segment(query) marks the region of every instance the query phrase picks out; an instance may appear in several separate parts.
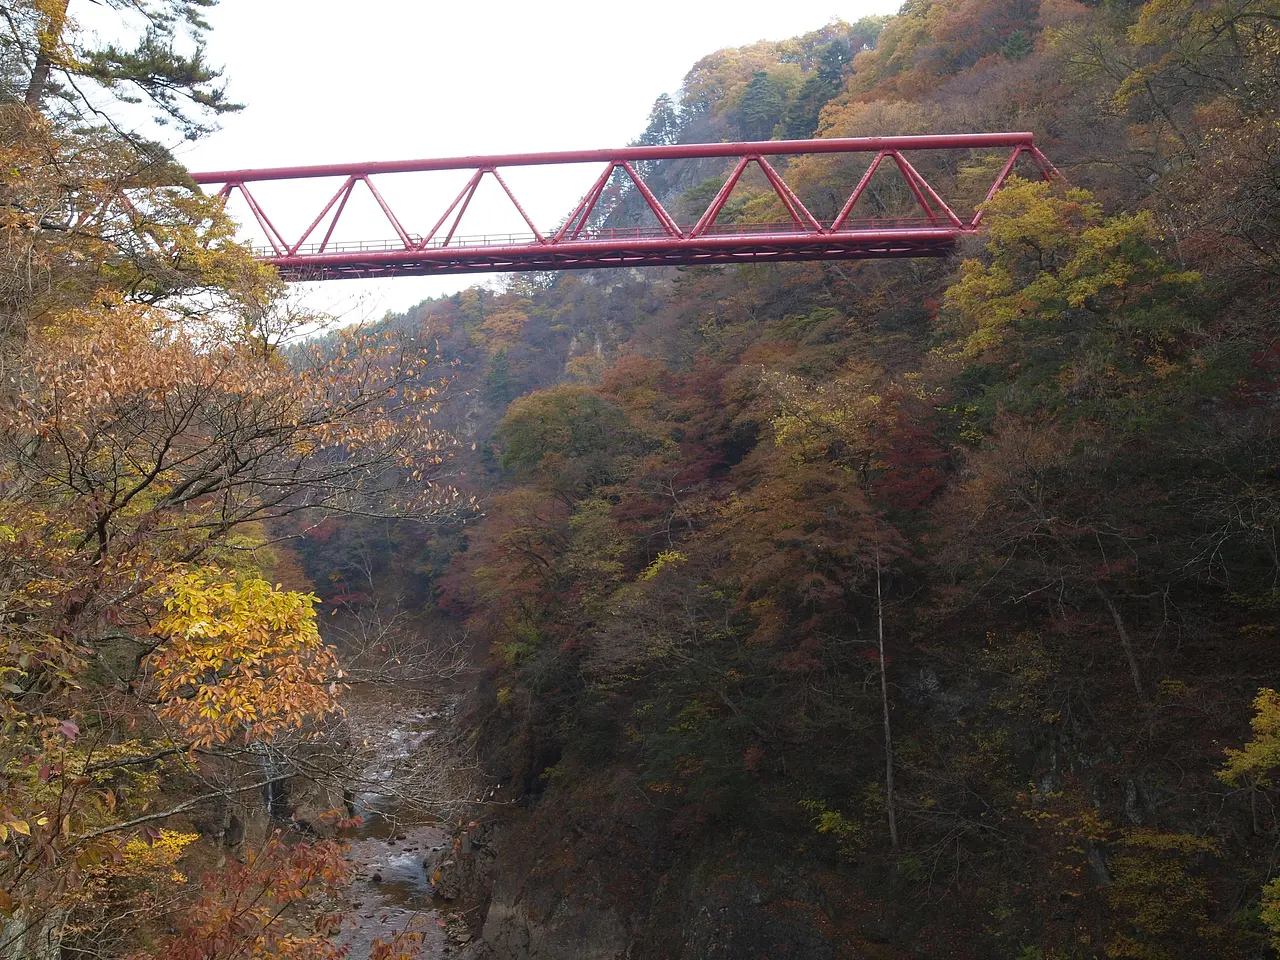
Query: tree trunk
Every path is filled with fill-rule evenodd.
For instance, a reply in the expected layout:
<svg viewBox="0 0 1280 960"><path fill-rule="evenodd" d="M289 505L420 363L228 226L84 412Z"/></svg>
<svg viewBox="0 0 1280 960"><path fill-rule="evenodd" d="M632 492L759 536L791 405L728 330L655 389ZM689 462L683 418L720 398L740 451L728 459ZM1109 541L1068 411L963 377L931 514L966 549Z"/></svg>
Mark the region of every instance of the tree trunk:
<svg viewBox="0 0 1280 960"><path fill-rule="evenodd" d="M1138 663L1131 637L1115 604L1100 586L1094 586L1110 613L1126 656L1134 687L1140 699L1146 701L1146 696L1142 682Z"/></svg>
<svg viewBox="0 0 1280 960"><path fill-rule="evenodd" d="M896 808L894 782L894 759L890 715L890 708L887 684L881 567L879 549L877 545L876 554L878 640L878 645L885 748L885 767L886 803L889 833L893 851L897 852L899 844L896 817Z"/></svg>
<svg viewBox="0 0 1280 960"><path fill-rule="evenodd" d="M0 960L58 960L61 955L62 928L66 911L55 910L43 915L35 914L30 908L18 907L0 932Z"/></svg>
<svg viewBox="0 0 1280 960"><path fill-rule="evenodd" d="M46 27L40 31L38 39L38 52L25 95L25 104L34 111L39 109L47 88L55 53L60 42L65 24L69 0L57 0L52 7Z"/></svg>

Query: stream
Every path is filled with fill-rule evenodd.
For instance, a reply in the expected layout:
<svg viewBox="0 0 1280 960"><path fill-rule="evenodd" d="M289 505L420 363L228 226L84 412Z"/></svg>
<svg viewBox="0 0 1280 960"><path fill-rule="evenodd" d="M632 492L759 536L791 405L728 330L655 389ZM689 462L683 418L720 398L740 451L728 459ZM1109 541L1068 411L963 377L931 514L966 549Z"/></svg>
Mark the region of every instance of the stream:
<svg viewBox="0 0 1280 960"><path fill-rule="evenodd" d="M425 695L417 702L400 691L395 702L386 697L354 698L349 702L349 720L353 736L374 748L352 803L363 824L340 835L348 844L353 877L344 901L354 925L345 929L338 942L350 947L350 960L367 960L375 942L397 932L410 931L424 935L419 955L426 960L441 960L452 955L455 945L446 936L450 905L432 896L432 884L423 860L433 862L452 843L448 829L434 822L428 812L410 808L396 789L419 766L433 762L426 747L447 718L448 704Z"/></svg>

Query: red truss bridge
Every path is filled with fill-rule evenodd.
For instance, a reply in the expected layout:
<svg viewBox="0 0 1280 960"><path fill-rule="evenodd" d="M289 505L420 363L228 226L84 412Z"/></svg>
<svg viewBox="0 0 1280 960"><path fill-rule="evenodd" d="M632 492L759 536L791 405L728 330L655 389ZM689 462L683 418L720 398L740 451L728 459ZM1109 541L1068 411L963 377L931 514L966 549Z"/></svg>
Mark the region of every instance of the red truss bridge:
<svg viewBox="0 0 1280 960"><path fill-rule="evenodd" d="M220 185L217 195L226 199L238 190L269 244L256 252L291 281L479 272L546 271L615 267L944 256L979 226L981 211L959 216L904 154L914 151L1010 150L985 197L990 200L1025 154L1046 180L1057 174L1029 132L842 139L635 146L620 149L327 165L192 174L198 185ZM539 230L499 172L506 167L548 166L601 162L603 169L566 220L552 230ZM767 159L809 154L868 155L867 165L838 213L831 219L817 219ZM723 185L694 223L676 223L646 182L644 172L663 160L715 160L736 161ZM412 229L392 208L373 179L450 170L472 171L462 190L427 230ZM336 189L305 230L292 241L281 233L249 185L283 180L336 180ZM498 183L528 227L526 234L463 236L457 230L479 186L488 175ZM735 186L753 164L758 168L790 218L782 223L718 223ZM854 215L876 171L896 167L920 211L907 218L859 218ZM333 238L351 197L362 183L385 215L393 238L338 242ZM635 227L601 227L609 195L617 197L619 180L638 192L657 224Z"/></svg>

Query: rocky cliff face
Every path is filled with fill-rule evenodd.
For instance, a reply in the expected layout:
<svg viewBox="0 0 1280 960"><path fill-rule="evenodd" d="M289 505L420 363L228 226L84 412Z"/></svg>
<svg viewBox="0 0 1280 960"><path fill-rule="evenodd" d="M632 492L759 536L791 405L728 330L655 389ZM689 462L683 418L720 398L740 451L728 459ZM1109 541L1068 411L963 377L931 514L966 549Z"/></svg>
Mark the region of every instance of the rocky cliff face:
<svg viewBox="0 0 1280 960"><path fill-rule="evenodd" d="M725 960L764 956L774 960L899 960L926 956L890 944L891 930L878 905L849 897L847 876L821 871L773 846L747 845L683 849L647 827L650 810L596 790L597 807L551 788L533 811L515 813L500 825L469 829L442 858L435 892L475 909L471 926L479 937L459 954L468 960Z"/></svg>
<svg viewBox="0 0 1280 960"><path fill-rule="evenodd" d="M452 855L440 867L437 893L478 907L475 925L491 960L610 960L635 956L631 948L638 934L634 909L645 904L642 887L646 857L633 823L628 830L626 810L613 810L619 817L607 831L604 823L588 823L579 810L550 796L536 811L512 813L501 825L470 829L457 839Z"/></svg>

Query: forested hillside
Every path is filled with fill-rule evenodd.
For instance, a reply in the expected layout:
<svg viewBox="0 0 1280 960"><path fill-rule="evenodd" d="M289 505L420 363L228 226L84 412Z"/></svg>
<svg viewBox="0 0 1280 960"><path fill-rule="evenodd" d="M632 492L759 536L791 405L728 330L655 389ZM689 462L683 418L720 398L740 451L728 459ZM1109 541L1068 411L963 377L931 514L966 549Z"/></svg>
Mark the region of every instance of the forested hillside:
<svg viewBox="0 0 1280 960"><path fill-rule="evenodd" d="M339 628L374 610L466 647L459 758L477 772L447 811L458 836L432 880L462 903L474 959L1253 960L1280 948L1280 538L1280 3L1275 0L910 0L898 14L707 55L654 110L640 143L1030 130L1062 176L1009 182L984 208L982 234L952 258L523 275L321 337L281 299L280 282L232 241L235 227L155 144L103 121L102 96L121 93L192 137L233 109L201 47L203 0L155 2L136 48L94 47L66 21L66 2L31 0L6 11L0 75L0 724L0 957L341 957L337 901L351 871L318 808L348 817L352 738L336 713L363 662L339 641ZM863 171L851 159L809 155L778 166L814 215L831 218ZM919 152L911 160L960 209L980 202L1004 157ZM721 188L728 169L699 160L644 171L666 208L684 221ZM765 181L742 178L719 222L787 219ZM915 201L888 165L872 178L863 216L899 216ZM368 646L377 680L436 655L382 635ZM620 180L608 194L610 223L639 223L646 209ZM246 847L244 809L265 791L272 816ZM412 935L378 947L382 958L413 951Z"/></svg>
<svg viewBox="0 0 1280 960"><path fill-rule="evenodd" d="M438 608L463 621L489 662L472 707L490 779L519 812L494 812L497 873L485 936L497 956L1164 958L1265 957L1280 930L1273 773L1278 760L1278 386L1280 7L1267 2L920 2L892 17L712 54L693 66L678 97L659 99L642 142L1030 129L1064 175L1054 183L1014 182L986 206L984 238L952 260L685 269L513 280L504 294L478 290L424 305L390 324L440 337L469 399L461 430L479 446L468 470L486 497L481 521L406 547ZM786 176L816 215L832 216L858 175L819 155L792 162ZM653 173L664 203L683 213L720 187L725 170L676 166ZM921 170L950 197L969 197L997 159L920 157ZM785 220L764 183L735 191L728 217ZM873 206L889 216L912 198L887 171L873 182ZM642 207L616 192L614 219L635 218Z"/></svg>

